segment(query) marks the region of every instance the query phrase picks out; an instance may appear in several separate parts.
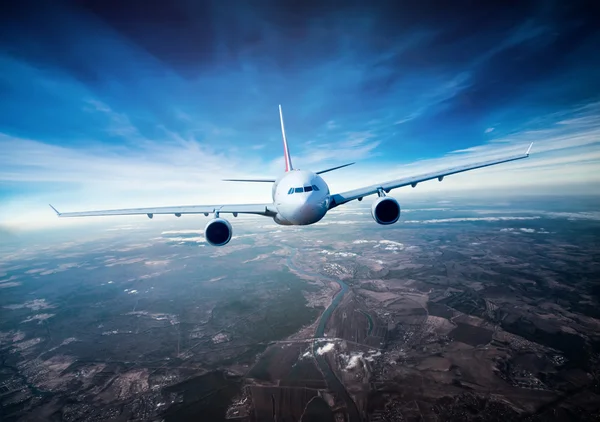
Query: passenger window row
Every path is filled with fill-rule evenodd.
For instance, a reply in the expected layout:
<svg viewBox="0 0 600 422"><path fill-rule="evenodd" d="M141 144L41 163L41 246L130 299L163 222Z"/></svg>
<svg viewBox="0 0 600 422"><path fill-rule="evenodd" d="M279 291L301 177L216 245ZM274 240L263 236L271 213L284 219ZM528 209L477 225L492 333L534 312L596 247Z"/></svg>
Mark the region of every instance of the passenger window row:
<svg viewBox="0 0 600 422"><path fill-rule="evenodd" d="M288 194L307 192L315 191L319 191L319 188L315 185L311 185L313 186L307 186L294 188L290 188L288 192Z"/></svg>

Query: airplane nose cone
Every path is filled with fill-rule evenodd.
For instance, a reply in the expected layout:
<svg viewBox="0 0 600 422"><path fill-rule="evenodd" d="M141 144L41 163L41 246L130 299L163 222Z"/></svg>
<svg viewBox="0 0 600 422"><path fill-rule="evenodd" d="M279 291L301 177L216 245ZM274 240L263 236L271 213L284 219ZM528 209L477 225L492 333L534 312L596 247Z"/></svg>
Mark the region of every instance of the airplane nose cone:
<svg viewBox="0 0 600 422"><path fill-rule="evenodd" d="M314 223L322 219L325 214L323 203L315 203L314 199L307 197L296 203L291 211L290 221L297 225L306 225Z"/></svg>

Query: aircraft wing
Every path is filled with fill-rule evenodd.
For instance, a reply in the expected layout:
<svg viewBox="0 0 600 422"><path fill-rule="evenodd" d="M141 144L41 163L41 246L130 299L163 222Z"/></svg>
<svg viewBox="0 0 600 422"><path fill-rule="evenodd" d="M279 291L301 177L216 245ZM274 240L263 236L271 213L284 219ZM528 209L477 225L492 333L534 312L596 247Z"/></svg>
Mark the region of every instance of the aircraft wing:
<svg viewBox="0 0 600 422"><path fill-rule="evenodd" d="M503 157L498 159L464 165L430 173L407 177L357 189L332 195L329 209L333 208L356 199L362 199L362 197L378 193L379 190L384 190L387 194L390 190L410 185L415 188L418 183L438 178L440 182L446 176L467 171L521 159L527 158L533 144L531 144L525 154L514 155Z"/></svg>
<svg viewBox="0 0 600 422"><path fill-rule="evenodd" d="M61 213L56 208L51 205L50 206L56 213L60 217L76 217L99 216L134 215L141 215L146 214L150 219L155 214L172 214L179 217L184 214L204 214L207 216L216 212L220 213L239 214L251 214L267 216L273 216L277 213L273 204L237 204L235 205L195 205L183 206L161 207L123 209Z"/></svg>

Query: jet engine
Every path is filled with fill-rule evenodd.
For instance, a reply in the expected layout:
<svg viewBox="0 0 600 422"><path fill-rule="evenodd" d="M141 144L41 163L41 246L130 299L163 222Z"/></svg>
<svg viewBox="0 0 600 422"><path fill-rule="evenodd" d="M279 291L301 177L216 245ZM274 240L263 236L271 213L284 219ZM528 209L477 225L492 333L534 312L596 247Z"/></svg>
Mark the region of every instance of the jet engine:
<svg viewBox="0 0 600 422"><path fill-rule="evenodd" d="M391 197L384 196L380 197L374 201L371 208L371 212L372 216L377 223L383 225L388 225L397 222L400 216L401 210L400 206L397 200Z"/></svg>
<svg viewBox="0 0 600 422"><path fill-rule="evenodd" d="M205 228L205 236L206 240L210 245L215 246L222 246L226 244L231 240L232 234L232 227L230 223L226 220L221 218L215 218L208 223Z"/></svg>

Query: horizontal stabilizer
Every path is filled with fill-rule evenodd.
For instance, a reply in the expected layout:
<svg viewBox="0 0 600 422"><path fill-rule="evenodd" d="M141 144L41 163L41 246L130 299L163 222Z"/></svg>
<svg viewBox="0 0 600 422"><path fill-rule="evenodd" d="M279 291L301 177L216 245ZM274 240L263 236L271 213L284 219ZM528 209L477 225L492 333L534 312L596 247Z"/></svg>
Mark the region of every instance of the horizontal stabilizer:
<svg viewBox="0 0 600 422"><path fill-rule="evenodd" d="M354 162L352 163L350 163L327 169L320 171L316 172L316 174L321 174L335 170L349 166L355 164Z"/></svg>
<svg viewBox="0 0 600 422"><path fill-rule="evenodd" d="M221 179L224 181L243 182L256 182L273 183L277 180L274 179Z"/></svg>
<svg viewBox="0 0 600 422"><path fill-rule="evenodd" d="M50 204L49 205L55 212L59 217L61 214L55 207Z"/></svg>

